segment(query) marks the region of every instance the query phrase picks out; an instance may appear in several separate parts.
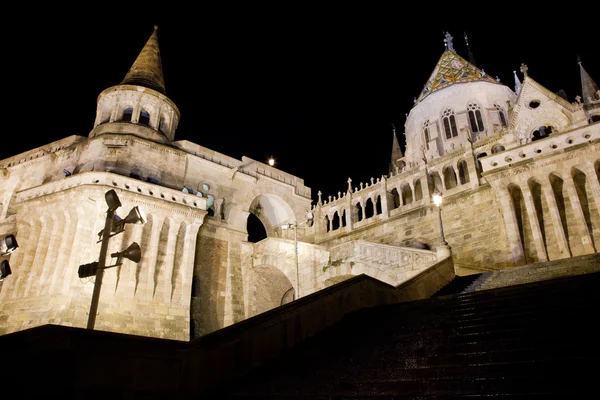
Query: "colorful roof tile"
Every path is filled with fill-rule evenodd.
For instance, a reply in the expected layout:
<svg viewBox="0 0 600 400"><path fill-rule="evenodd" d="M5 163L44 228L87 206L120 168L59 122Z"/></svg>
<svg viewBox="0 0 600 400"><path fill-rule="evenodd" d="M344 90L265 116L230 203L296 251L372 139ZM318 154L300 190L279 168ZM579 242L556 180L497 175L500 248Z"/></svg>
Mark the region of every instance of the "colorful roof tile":
<svg viewBox="0 0 600 400"><path fill-rule="evenodd" d="M500 82L490 76L451 50L446 50L440 58L434 70L417 100L420 101L433 92L444 88L455 83L460 83L476 81L484 81L499 84Z"/></svg>

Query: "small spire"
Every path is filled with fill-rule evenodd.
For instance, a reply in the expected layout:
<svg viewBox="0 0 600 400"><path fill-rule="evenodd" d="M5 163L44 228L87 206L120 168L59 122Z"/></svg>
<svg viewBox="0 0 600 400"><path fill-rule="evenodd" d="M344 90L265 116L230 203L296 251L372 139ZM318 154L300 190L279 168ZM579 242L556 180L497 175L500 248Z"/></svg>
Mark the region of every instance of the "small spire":
<svg viewBox="0 0 600 400"><path fill-rule="evenodd" d="M521 89L521 85L522 86L518 76L517 75L515 69L513 72L515 80L515 93L518 95Z"/></svg>
<svg viewBox="0 0 600 400"><path fill-rule="evenodd" d="M446 49L454 52L455 51L452 42L453 38L447 30L445 33L445 37L444 41Z"/></svg>
<svg viewBox="0 0 600 400"><path fill-rule="evenodd" d="M155 24L153 32L131 67L121 84L129 84L143 86L155 90L164 95L166 94L159 46L157 32L158 27Z"/></svg>
<svg viewBox="0 0 600 400"><path fill-rule="evenodd" d="M392 150L391 159L389 167L389 173L391 174L394 170L394 168L397 164L397 160L403 157L403 154L398 142L395 125L393 124L392 123L393 133L393 139Z"/></svg>
<svg viewBox="0 0 600 400"><path fill-rule="evenodd" d="M581 80L583 101L585 104L589 103L594 100L595 96L599 90L598 86L591 77L582 66L582 62L580 58L578 58L578 63L580 67Z"/></svg>
<svg viewBox="0 0 600 400"><path fill-rule="evenodd" d="M476 63L472 52L469 44L468 39L466 32L464 32L464 37L465 41L468 51L469 62L475 65Z"/></svg>

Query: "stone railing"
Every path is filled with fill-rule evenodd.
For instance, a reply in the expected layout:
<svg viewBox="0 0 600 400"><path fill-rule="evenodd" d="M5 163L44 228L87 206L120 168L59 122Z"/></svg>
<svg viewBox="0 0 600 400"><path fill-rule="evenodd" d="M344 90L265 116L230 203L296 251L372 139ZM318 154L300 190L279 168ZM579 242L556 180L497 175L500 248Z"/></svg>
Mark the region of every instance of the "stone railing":
<svg viewBox="0 0 600 400"><path fill-rule="evenodd" d="M337 260L346 259L358 262L365 262L386 265L412 265L433 264L438 260L434 251L406 247L402 247L370 242L362 240L356 240L341 244L330 249L331 260Z"/></svg>
<svg viewBox="0 0 600 400"><path fill-rule="evenodd" d="M187 194L183 192L156 184L107 172L85 172L69 176L66 178L21 191L17 194L17 200L20 202L76 187L86 185L92 185L117 188L151 197L159 198L165 201L179 204L201 210L206 210L207 204L207 198L192 194Z"/></svg>
<svg viewBox="0 0 600 400"><path fill-rule="evenodd" d="M546 138L542 139L508 150L497 153L480 159L482 166L484 172L489 172L503 167L510 166L519 162L554 153L565 151L565 149L600 139L600 124L596 123L592 125L587 125L567 132L551 134Z"/></svg>

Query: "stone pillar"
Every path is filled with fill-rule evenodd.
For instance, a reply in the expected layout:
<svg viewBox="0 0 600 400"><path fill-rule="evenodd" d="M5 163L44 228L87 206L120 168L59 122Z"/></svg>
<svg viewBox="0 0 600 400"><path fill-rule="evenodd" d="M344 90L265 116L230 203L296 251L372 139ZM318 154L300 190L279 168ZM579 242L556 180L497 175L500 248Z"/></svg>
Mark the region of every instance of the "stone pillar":
<svg viewBox="0 0 600 400"><path fill-rule="evenodd" d="M588 229L584 214L581 205L572 177L570 177L564 180L564 187L566 191L576 219L576 225L581 236L580 237L585 254L593 253L596 251L593 245L591 234Z"/></svg>
<svg viewBox="0 0 600 400"><path fill-rule="evenodd" d="M385 219L389 218L389 212L387 183L387 179L384 175L382 178L381 185L382 189L383 189L381 197L382 217Z"/></svg>
<svg viewBox="0 0 600 400"><path fill-rule="evenodd" d="M571 257L570 247L567 239L565 233L560 216L552 188L548 179L546 182L542 183L542 190L545 196L554 229L560 253L565 256L562 258Z"/></svg>
<svg viewBox="0 0 600 400"><path fill-rule="evenodd" d="M425 168L423 172L425 173L420 176L421 187L423 199L423 204L426 205L431 203L432 199L431 198L432 194L429 189L429 185L428 181L429 177L428 173L427 168Z"/></svg>
<svg viewBox="0 0 600 400"><path fill-rule="evenodd" d="M598 212L600 215L600 184L598 181L596 173L593 164L590 162L584 164L583 168L586 176L586 181L590 189L592 195L591 196L594 200Z"/></svg>
<svg viewBox="0 0 600 400"><path fill-rule="evenodd" d="M57 265L58 252L61 247L62 242L66 239L65 230L65 220L64 215L56 215L59 213L55 212L49 217L52 219L52 230L50 235L48 249L46 253L39 279L36 286L37 286L36 294L38 295L49 294L51 283L55 274L57 274L60 269L64 268L64 265Z"/></svg>
<svg viewBox="0 0 600 400"><path fill-rule="evenodd" d="M525 185L521 185L521 189L523 196L527 213L529 217L530 225L531 228L535 246L539 261L548 261L548 256L545 247L542 234L532 196L531 192L527 184L523 184Z"/></svg>
<svg viewBox="0 0 600 400"><path fill-rule="evenodd" d="M189 309L191 301L191 290L194 268L194 257L196 245L196 241L201 222L194 222L186 224L184 232L181 229L179 235L183 241L183 247L181 256L179 259L179 275L177 279L180 279L181 285L181 292L177 297L177 293L173 293L173 303L177 303Z"/></svg>
<svg viewBox="0 0 600 400"><path fill-rule="evenodd" d="M154 280L158 251L161 230L164 222L164 217L154 214L151 219L150 237L142 254L141 266L142 270L146 277L146 282L142 294L142 298L149 301L152 299L154 287Z"/></svg>
<svg viewBox="0 0 600 400"><path fill-rule="evenodd" d="M28 297L32 287L36 284L40 274L42 273L43 268L42 268L51 234L52 224L49 220L49 217L42 215L38 223L39 223L41 227L38 231L38 235L33 236L37 239L33 248L28 249L28 253L32 254L32 257L27 259L31 260L29 265L26 282L25 283L23 293L23 297Z"/></svg>
<svg viewBox="0 0 600 400"><path fill-rule="evenodd" d="M164 269L164 304L170 304L173 290L173 284L176 280L176 276L173 276L174 266L174 260L176 251L177 239L181 225L181 221L170 220L168 231L167 241L165 245L165 257L161 269Z"/></svg>
<svg viewBox="0 0 600 400"><path fill-rule="evenodd" d="M516 267L525 264L524 249L521 240L521 236L518 227L513 201L507 188L504 188L499 191L499 200L506 227L507 239L512 259Z"/></svg>

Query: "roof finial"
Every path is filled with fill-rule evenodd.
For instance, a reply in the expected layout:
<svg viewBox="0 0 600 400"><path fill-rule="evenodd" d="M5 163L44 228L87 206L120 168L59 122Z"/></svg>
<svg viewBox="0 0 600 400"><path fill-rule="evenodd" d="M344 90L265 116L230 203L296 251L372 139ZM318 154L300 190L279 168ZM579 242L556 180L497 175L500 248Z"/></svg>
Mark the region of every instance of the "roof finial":
<svg viewBox="0 0 600 400"><path fill-rule="evenodd" d="M524 75L524 77L527 77L528 75L528 68L526 64L522 63L520 69L520 70Z"/></svg>
<svg viewBox="0 0 600 400"><path fill-rule="evenodd" d="M455 51L453 45L452 40L453 38L447 30L445 33L445 40L444 38L445 45L447 49L454 52Z"/></svg>

